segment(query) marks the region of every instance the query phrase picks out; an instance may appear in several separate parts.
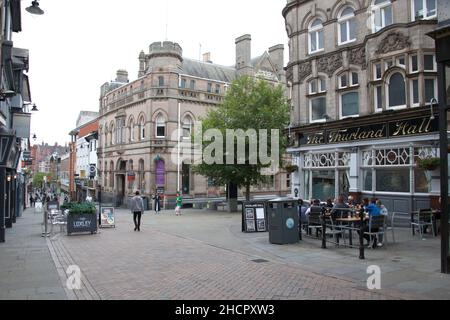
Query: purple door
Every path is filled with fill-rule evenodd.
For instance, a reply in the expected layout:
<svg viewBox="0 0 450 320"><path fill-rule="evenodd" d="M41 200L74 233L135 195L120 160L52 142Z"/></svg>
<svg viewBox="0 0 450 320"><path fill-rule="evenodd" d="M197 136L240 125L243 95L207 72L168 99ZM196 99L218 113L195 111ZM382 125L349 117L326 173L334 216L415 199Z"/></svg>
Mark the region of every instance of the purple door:
<svg viewBox="0 0 450 320"><path fill-rule="evenodd" d="M164 187L165 185L165 165L164 161L161 160L156 162L156 186L159 187Z"/></svg>

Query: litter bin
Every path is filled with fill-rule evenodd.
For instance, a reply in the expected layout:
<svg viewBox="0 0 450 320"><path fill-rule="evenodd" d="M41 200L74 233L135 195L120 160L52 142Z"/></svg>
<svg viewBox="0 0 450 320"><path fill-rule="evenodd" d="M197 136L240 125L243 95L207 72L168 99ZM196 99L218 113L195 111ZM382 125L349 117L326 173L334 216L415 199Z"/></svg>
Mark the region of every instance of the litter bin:
<svg viewBox="0 0 450 320"><path fill-rule="evenodd" d="M268 230L266 202L261 201L244 201L242 204L242 232L267 232Z"/></svg>
<svg viewBox="0 0 450 320"><path fill-rule="evenodd" d="M269 242L273 244L290 244L299 242L299 230L298 232L299 221L297 207L299 201L291 198L278 198L267 202L267 212L269 219Z"/></svg>

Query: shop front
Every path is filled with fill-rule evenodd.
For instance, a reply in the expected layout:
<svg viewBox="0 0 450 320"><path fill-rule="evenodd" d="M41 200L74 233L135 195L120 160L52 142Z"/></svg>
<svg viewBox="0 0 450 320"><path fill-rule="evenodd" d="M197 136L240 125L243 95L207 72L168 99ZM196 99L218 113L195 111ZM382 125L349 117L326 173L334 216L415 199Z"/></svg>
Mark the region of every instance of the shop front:
<svg viewBox="0 0 450 320"><path fill-rule="evenodd" d="M439 154L438 118L430 117L429 110L427 115L417 112L407 112L385 115L368 116L355 119L332 122L300 128L296 131L297 145L291 147L288 152L293 154L295 163L299 169L294 175L293 192L296 188L300 197L307 200L318 199L322 201L342 195L346 197L351 194L357 199L377 197L391 210L406 213L416 209L432 207L439 200L440 186L440 177L438 168L427 170L418 165L423 159L436 158Z"/></svg>

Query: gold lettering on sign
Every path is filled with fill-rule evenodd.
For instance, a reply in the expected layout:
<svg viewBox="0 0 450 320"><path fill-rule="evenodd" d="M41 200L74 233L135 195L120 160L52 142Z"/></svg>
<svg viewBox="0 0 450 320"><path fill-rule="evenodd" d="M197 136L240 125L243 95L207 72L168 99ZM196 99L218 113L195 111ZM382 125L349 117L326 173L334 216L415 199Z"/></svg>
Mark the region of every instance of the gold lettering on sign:
<svg viewBox="0 0 450 320"><path fill-rule="evenodd" d="M328 136L330 143L345 142L357 140L373 139L380 138L384 138L385 136L386 127L384 124L383 127L378 130L368 129L370 130L364 130L360 128L357 128L356 131L349 133L347 129L344 129L336 131L330 132Z"/></svg>
<svg viewBox="0 0 450 320"><path fill-rule="evenodd" d="M308 136L307 143L309 145L319 144L323 144L324 142L324 136L322 135L314 135L316 134Z"/></svg>
<svg viewBox="0 0 450 320"><path fill-rule="evenodd" d="M400 121L396 123L396 128L393 134L393 136L401 136L418 134L431 132L431 125L432 121L433 120L424 118L419 126L412 124L407 121Z"/></svg>

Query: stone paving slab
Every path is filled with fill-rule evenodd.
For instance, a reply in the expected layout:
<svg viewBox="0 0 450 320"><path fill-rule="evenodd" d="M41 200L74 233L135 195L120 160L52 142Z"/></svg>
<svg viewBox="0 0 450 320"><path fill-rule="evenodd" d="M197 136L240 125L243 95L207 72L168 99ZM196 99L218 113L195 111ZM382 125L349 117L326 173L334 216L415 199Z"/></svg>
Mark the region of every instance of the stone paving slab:
<svg viewBox="0 0 450 320"><path fill-rule="evenodd" d="M17 223L14 224L13 229L6 229L6 242L0 245L0 300L66 300L67 298L61 282L59 278L45 239L41 237L41 227L42 215L34 213L34 210L26 210L22 217L17 218Z"/></svg>

